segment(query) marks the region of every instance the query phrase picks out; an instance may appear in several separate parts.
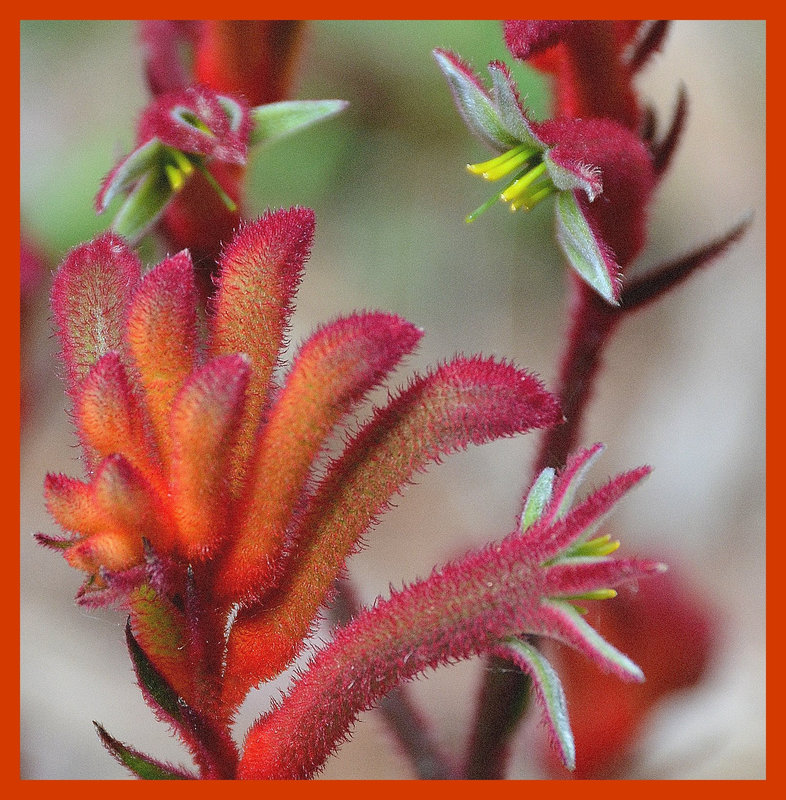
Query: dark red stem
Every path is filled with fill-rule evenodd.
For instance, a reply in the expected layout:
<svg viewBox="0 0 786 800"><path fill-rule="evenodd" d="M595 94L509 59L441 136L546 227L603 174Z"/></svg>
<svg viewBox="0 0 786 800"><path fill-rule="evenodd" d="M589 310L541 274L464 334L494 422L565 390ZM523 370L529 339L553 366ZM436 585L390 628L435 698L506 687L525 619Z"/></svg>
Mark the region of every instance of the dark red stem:
<svg viewBox="0 0 786 800"><path fill-rule="evenodd" d="M610 305L583 281L571 275L572 287L570 322L566 346L562 356L557 392L565 420L563 424L547 430L542 439L534 470L536 474L546 467L563 468L568 455L577 447L584 411L591 397L595 381L601 362L603 350L621 315L619 307Z"/></svg>

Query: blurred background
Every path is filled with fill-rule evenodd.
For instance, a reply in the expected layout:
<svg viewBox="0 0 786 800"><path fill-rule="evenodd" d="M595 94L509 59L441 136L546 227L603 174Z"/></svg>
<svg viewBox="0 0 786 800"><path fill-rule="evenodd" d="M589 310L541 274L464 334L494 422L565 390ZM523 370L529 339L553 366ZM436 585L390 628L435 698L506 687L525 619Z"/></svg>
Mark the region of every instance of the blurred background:
<svg viewBox="0 0 786 800"><path fill-rule="evenodd" d="M653 208L650 243L635 269L646 270L725 232L747 214L754 214L749 234L728 255L660 303L620 326L587 419L582 443L605 442L608 449L588 481L598 486L616 472L649 462L655 473L622 504L612 523L626 553L645 553L667 560L709 614L715 640L698 684L662 698L650 708L616 775L639 778L763 778L765 773L765 22L691 21L673 23L665 45L640 78L641 91L668 120L681 82L691 102L685 137ZM470 226L463 218L490 195L489 187L466 173L463 165L489 157L462 124L430 52L435 47L453 48L483 73L489 59L509 59L497 21L328 21L309 25L296 98L344 97L352 103L344 115L252 154L250 208L302 204L317 211L317 238L298 298L291 339L296 345L319 323L358 307L392 310L426 329L421 348L392 383L460 352L501 356L534 371L553 387L565 318L565 268L552 240L553 213L546 202L526 216L497 206ZM82 474L57 365L47 302L52 270L68 249L107 227L111 219L95 217L91 204L102 177L133 145L136 120L147 101L136 31L132 22L30 21L21 24L21 219L44 269L22 267L21 601L21 771L24 778L123 778L127 775L103 750L90 722L97 719L115 736L161 758L187 762L187 757L142 703L125 650L122 613L82 611L72 600L82 578L59 557L33 544L34 532L56 533L41 500L45 473ZM428 573L432 566L512 530L537 442L531 434L456 454L418 479L366 539L366 548L351 560L351 574L364 601ZM477 660L435 671L411 687L446 748L461 753L484 663ZM413 778L376 711L358 720L354 737L327 765L325 778ZM539 777L545 769L532 742L540 736L535 720L523 726L514 743L512 777ZM512 69L536 118L548 113L548 83L518 63ZM239 731L286 685L285 680L248 701ZM616 679L597 673L598 692L612 691ZM148 244L142 254L151 264L164 254Z"/></svg>

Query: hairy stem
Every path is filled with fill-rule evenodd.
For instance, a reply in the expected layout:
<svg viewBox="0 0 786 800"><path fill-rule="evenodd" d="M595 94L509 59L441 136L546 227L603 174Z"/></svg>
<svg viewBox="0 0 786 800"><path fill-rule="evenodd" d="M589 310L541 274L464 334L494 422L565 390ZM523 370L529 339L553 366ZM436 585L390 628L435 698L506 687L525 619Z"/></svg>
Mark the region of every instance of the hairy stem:
<svg viewBox="0 0 786 800"><path fill-rule="evenodd" d="M396 739L401 749L415 770L419 779L450 779L453 775L447 756L443 753L432 736L428 723L415 705L406 686L398 686L382 699L377 708ZM331 615L338 626L345 626L362 610L352 583L347 579L342 579L336 582L336 595L330 607Z"/></svg>

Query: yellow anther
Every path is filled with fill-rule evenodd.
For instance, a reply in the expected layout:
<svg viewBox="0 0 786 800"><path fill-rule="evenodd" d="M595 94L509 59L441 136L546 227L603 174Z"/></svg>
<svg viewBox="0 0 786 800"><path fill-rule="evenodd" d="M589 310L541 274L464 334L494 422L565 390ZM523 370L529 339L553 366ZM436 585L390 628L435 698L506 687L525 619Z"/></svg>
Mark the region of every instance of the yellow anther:
<svg viewBox="0 0 786 800"><path fill-rule="evenodd" d="M579 594L571 595L561 595L560 599L568 600L569 602L573 603L578 600L604 600L611 599L617 596L617 592L613 589L607 588L600 588L602 589L591 590Z"/></svg>
<svg viewBox="0 0 786 800"><path fill-rule="evenodd" d="M181 151L173 148L172 147L171 152L172 157L176 164L178 169L185 175L190 175L194 168L193 162Z"/></svg>
<svg viewBox="0 0 786 800"><path fill-rule="evenodd" d="M467 164L467 170L473 174L481 175L488 180L496 180L509 174L524 164L540 151L525 144L521 144L490 160L476 164Z"/></svg>
<svg viewBox="0 0 786 800"><path fill-rule="evenodd" d="M532 194L526 196L516 203L510 203L510 209L514 212L522 207L529 211L539 204L544 199L556 191L555 187L549 185L541 188Z"/></svg>
<svg viewBox="0 0 786 800"><path fill-rule="evenodd" d="M185 179L184 172L174 165L167 163L164 168L171 187L176 193L183 186Z"/></svg>
<svg viewBox="0 0 786 800"><path fill-rule="evenodd" d="M528 191L532 185L546 170L546 164L542 162L526 173L520 178L513 182L500 196L501 201L512 203L526 197ZM523 201L518 205L524 205Z"/></svg>
<svg viewBox="0 0 786 800"><path fill-rule="evenodd" d="M600 589L589 592L582 595L582 599L597 600L602 600L611 599L617 596L616 590L608 588Z"/></svg>

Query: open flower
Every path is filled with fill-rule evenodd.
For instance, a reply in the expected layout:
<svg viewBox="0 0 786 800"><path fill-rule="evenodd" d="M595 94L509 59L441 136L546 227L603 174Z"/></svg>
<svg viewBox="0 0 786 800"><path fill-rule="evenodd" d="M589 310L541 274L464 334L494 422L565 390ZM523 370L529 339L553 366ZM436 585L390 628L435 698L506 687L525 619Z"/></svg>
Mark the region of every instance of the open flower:
<svg viewBox="0 0 786 800"><path fill-rule="evenodd" d="M216 213L228 215L234 227L240 222L237 213L240 186L232 170L246 165L249 146L271 141L338 113L347 105L339 100L311 101L285 101L249 108L241 96L219 93L205 86L194 86L163 93L153 100L140 119L136 149L117 164L104 180L95 200L96 211L102 214L116 196L129 192L113 222L114 231L133 242L154 224L171 201L184 190L191 178L200 177L211 188L218 206Z"/></svg>
<svg viewBox="0 0 786 800"><path fill-rule="evenodd" d="M650 471L644 467L618 476L577 504L573 503L578 486L603 447L598 445L574 455L559 475L549 468L538 477L526 498L519 528L503 539L434 570L431 575L376 603L338 631L333 641L315 655L279 706L260 718L247 733L238 776L250 779L312 777L361 711L374 706L391 688L431 667L490 651L510 658L531 676L553 742L564 764L572 769L576 759L564 695L557 673L526 635L535 634L562 641L625 680L643 681L641 669L595 631L583 618L583 604L614 597L614 586L666 569L656 561L612 558L620 543L596 532L618 501Z"/></svg>
<svg viewBox="0 0 786 800"><path fill-rule="evenodd" d="M551 195L556 195L557 239L571 267L609 303L619 303L622 269L638 254L646 240L646 211L655 183L652 157L640 139L624 126L610 119L574 119L560 118L539 123L528 119L506 65L496 61L488 65L493 87L489 93L471 69L457 55L438 49L434 55L447 80L458 109L471 132L500 155L486 162L467 166L470 171L489 180L508 179L502 189L466 219L471 221L500 199L510 204L511 210L530 209Z"/></svg>
<svg viewBox="0 0 786 800"><path fill-rule="evenodd" d="M635 590L623 591L613 603L594 604L590 618L594 628L616 643L641 666L647 677L646 683L609 683L594 665L574 650L561 647L551 660L559 673L572 714L577 757L572 777L580 779L609 779L623 776L628 760L652 710L670 694L694 687L704 678L719 640L718 612L670 565L670 572L642 582ZM540 755L545 766L554 777L567 777L564 768L550 748L542 747ZM603 703L599 704L597 698L602 691Z"/></svg>

